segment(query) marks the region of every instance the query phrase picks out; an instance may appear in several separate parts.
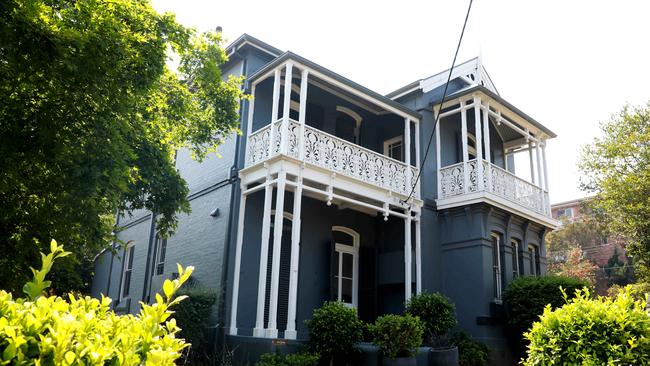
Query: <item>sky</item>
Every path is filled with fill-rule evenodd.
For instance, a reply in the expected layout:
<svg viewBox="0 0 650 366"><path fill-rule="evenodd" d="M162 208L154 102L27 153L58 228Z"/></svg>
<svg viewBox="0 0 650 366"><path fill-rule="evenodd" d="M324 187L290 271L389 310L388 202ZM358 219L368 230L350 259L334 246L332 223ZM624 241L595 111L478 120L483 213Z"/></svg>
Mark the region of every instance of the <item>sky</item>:
<svg viewBox="0 0 650 366"><path fill-rule="evenodd" d="M550 0L538 1L475 0L459 54L459 63L481 54L484 65L502 97L555 132L559 137L549 140L547 148L550 199L552 203L583 197L587 193L579 191L579 173L577 169L581 147L599 136L599 122L607 120L627 103L637 105L650 101L650 50L648 46L650 1L619 0L615 1ZM384 95L406 84L450 67L469 0L421 1L279 1L152 0L155 10L175 12L179 22L203 32L222 25L224 36L232 41L245 32L283 50L290 50Z"/></svg>

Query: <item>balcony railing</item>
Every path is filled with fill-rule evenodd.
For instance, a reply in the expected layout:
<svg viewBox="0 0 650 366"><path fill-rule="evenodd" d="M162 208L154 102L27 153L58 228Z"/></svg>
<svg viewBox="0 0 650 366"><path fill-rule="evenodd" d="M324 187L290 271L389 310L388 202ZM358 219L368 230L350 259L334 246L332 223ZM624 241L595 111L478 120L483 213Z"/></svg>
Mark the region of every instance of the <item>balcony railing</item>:
<svg viewBox="0 0 650 366"><path fill-rule="evenodd" d="M550 217L550 207L548 193L539 187L518 177L512 173L486 161L482 161L480 165L482 171L483 183L479 185L478 176L477 159L467 161L467 165L462 162L441 168L439 172L440 194L440 199L444 199L482 191L488 192L524 208L545 216ZM468 172L466 179L465 172L466 167Z"/></svg>
<svg viewBox="0 0 650 366"><path fill-rule="evenodd" d="M309 126L304 125L304 133L301 137L300 125L297 121L289 120L286 133L287 143L284 154L291 157L322 168L404 195L409 195L412 187L410 183L418 173L418 169L404 163ZM282 150L281 146L282 132L282 120L264 127L251 134L248 139L246 167L251 166L266 160L279 154ZM268 149L271 136L271 125L274 130L272 148Z"/></svg>

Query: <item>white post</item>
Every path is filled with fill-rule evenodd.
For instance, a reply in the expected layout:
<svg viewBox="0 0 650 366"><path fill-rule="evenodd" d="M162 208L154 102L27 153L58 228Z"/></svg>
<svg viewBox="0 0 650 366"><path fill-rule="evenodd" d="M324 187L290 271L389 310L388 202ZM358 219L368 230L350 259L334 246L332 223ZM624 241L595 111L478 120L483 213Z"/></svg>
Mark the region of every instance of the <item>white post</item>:
<svg viewBox="0 0 650 366"><path fill-rule="evenodd" d="M421 218L420 214L417 214L415 222L415 242L416 264L416 293L419 294L422 292L422 272L421 249Z"/></svg>
<svg viewBox="0 0 650 366"><path fill-rule="evenodd" d="M476 147L476 167L477 187L477 191L483 191L484 187L484 182L483 178L484 174L483 167L482 136L481 129L481 101L480 97L476 96L474 98L475 129Z"/></svg>
<svg viewBox="0 0 650 366"><path fill-rule="evenodd" d="M286 172L282 171L278 172L274 225L273 248L272 256L271 279L269 313L269 320L268 327L265 335L269 338L277 338L278 334L277 325L277 315L278 293L279 283L280 261L284 215L284 197L286 181Z"/></svg>
<svg viewBox="0 0 650 366"><path fill-rule="evenodd" d="M275 143L275 135L274 122L278 119L279 109L280 85L281 71L278 67L274 72L273 100L272 101L272 113L270 125L269 140L268 149L268 153L267 157L271 157L274 151Z"/></svg>
<svg viewBox="0 0 650 366"><path fill-rule="evenodd" d="M412 294L411 291L412 284L411 275L412 268L411 253L411 213L409 209L408 216L405 220L405 240L404 247L405 269L405 301L410 300Z"/></svg>
<svg viewBox="0 0 650 366"><path fill-rule="evenodd" d="M251 91L251 98L248 103L248 109L247 123L246 134L246 145L248 145L249 141L248 137L252 134L254 109L255 95L255 89L256 85L253 85ZM248 149L245 149L245 162L248 162L249 157L248 154Z"/></svg>
<svg viewBox="0 0 650 366"><path fill-rule="evenodd" d="M533 148L532 141L530 138L530 136L527 131L528 144L529 160L530 167L531 181L534 184L536 184L536 180L534 164L533 155Z"/></svg>
<svg viewBox="0 0 650 366"><path fill-rule="evenodd" d="M236 322L237 318L238 302L239 284L241 260L241 254L243 242L244 224L246 200L247 196L242 193L240 201L239 214L237 230L237 237L235 253L235 264L233 280L233 285L231 305L230 332L229 330L229 335L237 335L237 327ZM241 190L242 192L246 189L242 185Z"/></svg>
<svg viewBox="0 0 650 366"><path fill-rule="evenodd" d="M290 110L292 79L292 71L293 65L290 61L286 66L285 77L284 93L283 106L283 117L281 127L280 151L283 155L287 153L288 145L288 139L287 139L289 123Z"/></svg>
<svg viewBox="0 0 650 366"><path fill-rule="evenodd" d="M467 163L469 159L468 150L467 120L466 115L465 102L461 101L460 105L461 111L461 142L463 157L463 168L464 176L463 185L464 193L469 193L469 171Z"/></svg>
<svg viewBox="0 0 650 366"><path fill-rule="evenodd" d="M302 161L304 160L305 148L305 130L306 108L309 70L303 69L301 77L300 95L299 118L300 129L299 140L299 160Z"/></svg>
<svg viewBox="0 0 650 366"><path fill-rule="evenodd" d="M440 107L434 107L434 120L437 118L438 121L435 127L436 147L436 160L437 166L436 164L437 172L436 174L437 178L437 198L440 199L442 198L442 184L440 171L441 169L441 159L440 136L440 128L441 120L439 117L436 117L440 112Z"/></svg>
<svg viewBox="0 0 650 366"><path fill-rule="evenodd" d="M415 123L415 165L418 170L422 169L420 165L421 165L420 158L420 123L419 121ZM420 193L420 181L422 180L418 180L416 184L417 188L416 186L418 197Z"/></svg>
<svg viewBox="0 0 650 366"><path fill-rule="evenodd" d="M263 217L261 239L260 258L258 284L257 304L256 321L256 325L253 332L253 336L258 337L265 337L264 311L265 303L266 286L268 251L270 232L271 209L272 201L273 187L270 183L270 178L267 174L263 212Z"/></svg>
<svg viewBox="0 0 650 366"><path fill-rule="evenodd" d="M490 134L489 108L489 103L486 103L485 107L483 111L483 134L485 150L485 159L487 162L487 168L486 172L487 176L487 184L488 186L484 189L487 191L491 191L492 183L492 176L491 157Z"/></svg>
<svg viewBox="0 0 650 366"><path fill-rule="evenodd" d="M410 125L410 121L407 117L404 122L404 161L407 167L406 176L406 180L405 185L409 192L412 188L411 184L412 178L410 173L411 157L410 155L411 151L411 142Z"/></svg>
<svg viewBox="0 0 650 366"><path fill-rule="evenodd" d="M542 173L541 152L540 140L538 139L535 144L535 151L537 167L538 184L543 191L543 189L545 182Z"/></svg>
<svg viewBox="0 0 650 366"><path fill-rule="evenodd" d="M548 172L547 168L546 149L546 142L544 139L542 142L542 154L543 160L544 180L544 188L548 193L549 187Z"/></svg>
<svg viewBox="0 0 650 366"><path fill-rule="evenodd" d="M291 247L290 272L289 287L288 310L287 322L286 329L284 334L286 339L297 339L296 324L297 296L298 282L299 260L300 243L301 219L302 179L299 179L294 193L293 218L292 224Z"/></svg>

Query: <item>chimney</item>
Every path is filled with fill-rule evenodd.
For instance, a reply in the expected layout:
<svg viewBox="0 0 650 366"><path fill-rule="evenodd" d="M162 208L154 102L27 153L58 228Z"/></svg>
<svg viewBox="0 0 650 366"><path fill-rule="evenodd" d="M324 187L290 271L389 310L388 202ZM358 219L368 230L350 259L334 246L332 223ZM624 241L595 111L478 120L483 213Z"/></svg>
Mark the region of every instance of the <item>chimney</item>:
<svg viewBox="0 0 650 366"><path fill-rule="evenodd" d="M216 26L216 32L221 34L223 30L221 26Z"/></svg>

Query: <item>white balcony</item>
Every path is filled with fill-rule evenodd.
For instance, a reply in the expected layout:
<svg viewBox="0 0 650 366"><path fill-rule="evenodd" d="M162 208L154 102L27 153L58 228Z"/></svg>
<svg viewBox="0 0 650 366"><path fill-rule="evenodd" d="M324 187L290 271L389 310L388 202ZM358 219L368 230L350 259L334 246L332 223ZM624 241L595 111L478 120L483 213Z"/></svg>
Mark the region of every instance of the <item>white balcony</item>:
<svg viewBox="0 0 650 366"><path fill-rule="evenodd" d="M550 206L548 192L500 167L483 160L481 164L477 164L478 160L474 159L466 163L462 162L441 168L439 172L440 191L439 206L444 206L474 198L487 198L505 204L509 207L515 207L522 211L529 211L542 216L550 218ZM482 176L483 183L479 181L478 176ZM481 172L477 170L477 165L481 168Z"/></svg>
<svg viewBox="0 0 650 366"><path fill-rule="evenodd" d="M273 123L273 132L270 124L252 133L248 138L246 168L251 167L278 156L283 155L311 166L325 169L329 171L390 192L400 196L408 197L413 187L411 183L418 174L418 168L342 139L307 125L302 132L300 123L289 118L286 134L282 133L282 119ZM269 149L269 144L272 135L274 143ZM419 198L417 188L414 197Z"/></svg>

